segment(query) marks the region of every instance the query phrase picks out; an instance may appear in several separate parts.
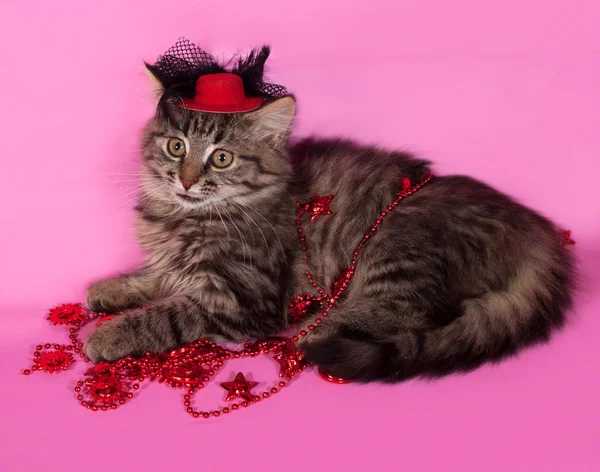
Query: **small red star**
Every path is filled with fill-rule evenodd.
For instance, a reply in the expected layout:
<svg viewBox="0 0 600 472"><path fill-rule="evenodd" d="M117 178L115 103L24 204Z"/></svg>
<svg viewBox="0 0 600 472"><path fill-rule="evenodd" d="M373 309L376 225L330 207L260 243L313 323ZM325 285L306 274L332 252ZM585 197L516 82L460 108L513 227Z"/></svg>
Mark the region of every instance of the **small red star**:
<svg viewBox="0 0 600 472"><path fill-rule="evenodd" d="M569 230L565 230L560 232L560 234L562 238L561 244L564 248L564 246L576 245L576 242L572 239L571 238L571 231Z"/></svg>
<svg viewBox="0 0 600 472"><path fill-rule="evenodd" d="M236 376L234 380L229 382L224 382L219 385L228 391L226 401L231 401L237 398L241 398L247 401L252 401L254 396L251 392L251 389L255 387L259 383L246 380L244 375L240 372Z"/></svg>
<svg viewBox="0 0 600 472"><path fill-rule="evenodd" d="M402 187L399 193L400 195L404 195L410 190L411 186L411 180L405 177L402 180Z"/></svg>
<svg viewBox="0 0 600 472"><path fill-rule="evenodd" d="M303 318L316 304L321 304L323 300L323 297L319 298L315 297L313 294L305 293L300 295L293 299L291 303L288 306L288 314L290 318L293 322L296 322Z"/></svg>
<svg viewBox="0 0 600 472"><path fill-rule="evenodd" d="M288 375L293 375L303 369L304 365L302 361L305 356L305 352L297 350L294 344L290 342L284 344L281 353L273 357L280 365L280 377L284 377Z"/></svg>
<svg viewBox="0 0 600 472"><path fill-rule="evenodd" d="M311 198L311 202L306 204L302 208L303 212L307 212L310 213L310 221L312 222L317 216L322 215L332 215L330 204L335 195L329 195L322 197L314 194Z"/></svg>

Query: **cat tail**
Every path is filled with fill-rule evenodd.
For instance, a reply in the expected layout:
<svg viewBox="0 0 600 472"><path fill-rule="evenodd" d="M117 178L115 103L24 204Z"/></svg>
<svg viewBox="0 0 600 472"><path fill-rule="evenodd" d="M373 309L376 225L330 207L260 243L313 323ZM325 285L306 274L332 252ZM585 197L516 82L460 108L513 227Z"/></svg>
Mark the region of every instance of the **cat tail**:
<svg viewBox="0 0 600 472"><path fill-rule="evenodd" d="M572 301L572 277L571 260L569 256L562 258L562 267L536 273L535 269L526 269L504 291L490 292L482 297L465 300L461 305L460 316L445 326L432 330L407 330L385 339L375 340L349 336L335 335L301 347L307 352L306 358L333 376L355 381L382 381L393 382L416 376L435 377L453 372L470 371L486 361L497 361L516 352L520 347L548 340L552 331L564 324L564 315Z"/></svg>

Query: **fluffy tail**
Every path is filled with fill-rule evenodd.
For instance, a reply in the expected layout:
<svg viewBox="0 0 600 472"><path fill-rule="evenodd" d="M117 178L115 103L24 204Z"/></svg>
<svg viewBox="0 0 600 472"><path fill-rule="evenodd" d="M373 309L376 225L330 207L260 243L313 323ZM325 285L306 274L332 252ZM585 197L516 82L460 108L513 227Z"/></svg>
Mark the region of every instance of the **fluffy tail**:
<svg viewBox="0 0 600 472"><path fill-rule="evenodd" d="M572 278L572 263L569 254L559 256L560 263L542 272L531 269L523 269L504 291L491 292L480 298L466 300L462 303L459 317L446 326L430 331L406 331L383 340L366 341L348 337L334 337L303 346L307 353L307 359L316 364L332 375L353 381L397 381L416 376L434 377L457 371L468 371L487 361L497 361L527 345L548 340L552 331L563 325L565 311L571 306Z"/></svg>

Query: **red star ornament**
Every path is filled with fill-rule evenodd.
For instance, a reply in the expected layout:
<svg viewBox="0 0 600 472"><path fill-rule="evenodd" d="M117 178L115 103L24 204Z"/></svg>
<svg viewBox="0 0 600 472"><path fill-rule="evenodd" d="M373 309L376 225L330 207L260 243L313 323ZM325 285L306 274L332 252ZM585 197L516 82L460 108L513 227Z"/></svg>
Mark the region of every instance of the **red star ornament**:
<svg viewBox="0 0 600 472"><path fill-rule="evenodd" d="M293 376L297 372L302 371L304 367L304 362L302 362L305 355L304 351L297 350L294 344L290 342L283 345L281 353L273 357L280 365L280 370L279 377Z"/></svg>
<svg viewBox="0 0 600 472"><path fill-rule="evenodd" d="M309 293L305 293L300 295L293 299L291 303L288 306L288 314L290 318L293 322L297 322L303 318L315 304L321 304L323 300L323 297L318 298Z"/></svg>
<svg viewBox="0 0 600 472"><path fill-rule="evenodd" d="M322 215L332 215L330 204L335 195L329 195L322 197L314 194L311 198L311 202L304 205L302 208L303 211L310 213L310 221L312 222L317 216Z"/></svg>
<svg viewBox="0 0 600 472"><path fill-rule="evenodd" d="M402 180L402 187L399 193L399 195L404 195L410 190L411 186L411 180L405 177Z"/></svg>
<svg viewBox="0 0 600 472"><path fill-rule="evenodd" d="M563 247L566 246L576 245L576 242L572 239L571 238L571 231L569 230L565 230L560 232L560 236L562 237L561 244Z"/></svg>
<svg viewBox="0 0 600 472"><path fill-rule="evenodd" d="M231 401L237 398L241 398L247 401L252 401L255 396L251 393L251 389L258 385L258 383L247 380L243 374L244 373L239 372L236 376L234 380L229 382L224 382L219 385L228 391L226 401Z"/></svg>

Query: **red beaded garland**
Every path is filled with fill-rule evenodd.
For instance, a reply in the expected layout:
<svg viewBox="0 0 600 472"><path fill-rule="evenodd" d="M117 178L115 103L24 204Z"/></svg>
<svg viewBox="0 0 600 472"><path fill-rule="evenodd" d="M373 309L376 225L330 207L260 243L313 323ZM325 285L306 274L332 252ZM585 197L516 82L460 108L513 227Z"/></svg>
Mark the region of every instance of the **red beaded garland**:
<svg viewBox="0 0 600 472"><path fill-rule="evenodd" d="M96 322L96 326L98 326L105 322L110 320L114 318L116 316L112 315L104 315Z"/></svg>
<svg viewBox="0 0 600 472"><path fill-rule="evenodd" d="M187 392L183 397L183 404L187 412L194 418L220 417L271 397L285 387L298 374L307 368L303 352L295 347L295 343L320 325L348 287L353 277L361 250L376 232L384 219L402 199L414 193L431 180L431 175L413 187L408 179L403 179L401 189L396 199L380 214L375 223L353 251L350 264L340 275L329 293L316 282L311 274L307 247L301 220L302 213L309 212L311 223L318 215L332 215L330 207L333 195L323 197L313 196L310 202L304 205L297 203L296 221L300 244L304 255L306 277L311 286L317 291L318 295L307 293L299 295L290 302L288 314L293 321L298 321L314 309L321 310L321 315L297 334L288 339L276 338L253 343L246 343L241 351L226 349L207 340L200 340L159 356L148 353L139 358L127 357L112 363L100 363L85 371L85 380L78 381L75 387L76 397L83 407L93 411L113 410L129 401L139 389L139 383L148 379L169 385L173 388L186 388ZM242 400L216 410L204 411L195 409L192 405L193 397L224 365L227 360L245 357L255 357L262 354L271 355L280 365L280 382L255 395L251 391L259 383L246 380L243 373L238 373L233 381L220 383L228 392L226 401L230 402L238 398ZM25 376L36 370L52 372L68 369L74 362L73 354L78 354L85 362L89 362L83 351L83 343L78 337L81 326L86 322L95 318L100 318L97 325L112 318L100 312L87 314L80 304L67 304L51 310L48 319L55 324L73 324L69 331L70 345L46 344L37 346L34 355L34 366L22 372ZM331 382L342 383L346 381L319 370L321 376Z"/></svg>
<svg viewBox="0 0 600 472"><path fill-rule="evenodd" d="M332 383L342 384L349 383L349 381L338 377L333 376L333 375L326 372L321 368L319 366L318 371L319 375L325 380Z"/></svg>

